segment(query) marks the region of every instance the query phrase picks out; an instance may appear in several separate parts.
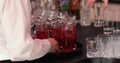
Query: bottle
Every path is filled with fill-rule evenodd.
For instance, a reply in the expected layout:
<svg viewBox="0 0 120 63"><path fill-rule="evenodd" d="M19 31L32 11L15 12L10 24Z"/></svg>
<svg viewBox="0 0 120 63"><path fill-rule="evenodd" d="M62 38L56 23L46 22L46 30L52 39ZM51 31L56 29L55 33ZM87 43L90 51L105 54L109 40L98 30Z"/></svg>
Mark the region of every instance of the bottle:
<svg viewBox="0 0 120 63"><path fill-rule="evenodd" d="M70 0L69 5L69 15L72 16L76 16L76 20L80 20L80 1L78 0Z"/></svg>
<svg viewBox="0 0 120 63"><path fill-rule="evenodd" d="M59 0L59 11L67 11L69 7L69 6L68 3L69 5L69 0Z"/></svg>

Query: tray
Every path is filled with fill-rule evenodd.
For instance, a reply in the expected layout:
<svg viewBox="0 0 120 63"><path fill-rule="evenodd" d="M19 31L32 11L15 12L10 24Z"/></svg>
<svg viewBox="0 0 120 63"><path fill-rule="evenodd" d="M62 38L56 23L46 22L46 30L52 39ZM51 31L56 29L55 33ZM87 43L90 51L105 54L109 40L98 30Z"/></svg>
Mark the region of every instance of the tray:
<svg viewBox="0 0 120 63"><path fill-rule="evenodd" d="M63 52L51 53L47 54L47 57L58 58L62 58L65 57L63 58L70 57L71 57L82 54L83 50L82 45L79 43L77 43L77 48L75 50L67 52Z"/></svg>

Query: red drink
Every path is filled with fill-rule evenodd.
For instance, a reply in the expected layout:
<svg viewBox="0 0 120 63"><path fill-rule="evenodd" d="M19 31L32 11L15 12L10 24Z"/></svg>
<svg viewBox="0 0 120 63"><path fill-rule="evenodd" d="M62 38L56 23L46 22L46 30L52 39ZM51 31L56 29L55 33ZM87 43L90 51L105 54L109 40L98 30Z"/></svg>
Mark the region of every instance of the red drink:
<svg viewBox="0 0 120 63"><path fill-rule="evenodd" d="M52 24L49 28L49 33L50 37L55 38L59 43L59 52L69 52L75 50L76 46L76 29L73 23L67 24L66 26L66 23L56 23L55 21L54 25L52 22Z"/></svg>
<svg viewBox="0 0 120 63"><path fill-rule="evenodd" d="M52 27L49 29L50 37L54 38L58 41L60 41L60 29L58 28L52 28Z"/></svg>
<svg viewBox="0 0 120 63"><path fill-rule="evenodd" d="M76 32L75 28L71 28L66 30L65 29L61 31L61 37L60 48L62 52L67 52L72 51L76 49Z"/></svg>
<svg viewBox="0 0 120 63"><path fill-rule="evenodd" d="M48 38L48 33L45 31L36 31L37 37L37 38L41 39L45 39Z"/></svg>
<svg viewBox="0 0 120 63"><path fill-rule="evenodd" d="M48 29L46 25L42 25L44 26L37 26L36 28L36 32L37 38L41 39L45 39L48 38Z"/></svg>

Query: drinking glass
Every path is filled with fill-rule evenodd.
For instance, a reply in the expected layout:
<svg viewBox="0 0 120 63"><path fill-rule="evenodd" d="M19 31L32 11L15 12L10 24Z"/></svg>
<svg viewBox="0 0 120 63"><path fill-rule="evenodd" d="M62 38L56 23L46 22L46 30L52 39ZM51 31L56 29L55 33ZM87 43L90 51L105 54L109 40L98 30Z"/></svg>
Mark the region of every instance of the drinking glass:
<svg viewBox="0 0 120 63"><path fill-rule="evenodd" d="M47 18L45 17L46 15L46 10L40 10L40 8L38 7L35 9L33 9L33 12L31 16L31 30L32 36L33 38L37 38L36 31L38 32L38 26L42 26L41 25L40 23L44 21L43 19ZM37 28L36 29L36 27L37 27Z"/></svg>
<svg viewBox="0 0 120 63"><path fill-rule="evenodd" d="M85 5L82 7L82 12L81 16L82 16L80 24L83 26L90 26L91 25L90 14L90 8L88 4L89 3L84 2L83 4Z"/></svg>
<svg viewBox="0 0 120 63"><path fill-rule="evenodd" d="M119 22L118 17L119 11L116 9L115 8L113 12L115 13L113 14L114 16L113 15L115 23L114 25L113 34L116 38L118 36L120 32L119 28L119 24L118 20Z"/></svg>
<svg viewBox="0 0 120 63"><path fill-rule="evenodd" d="M98 47L97 38L95 37L87 37L86 39L86 43L87 55L89 57L98 57Z"/></svg>
<svg viewBox="0 0 120 63"><path fill-rule="evenodd" d="M61 27L60 23L55 19L56 20L52 20L52 22L50 24L49 29L49 33L50 37L55 38L59 43L60 39Z"/></svg>
<svg viewBox="0 0 120 63"><path fill-rule="evenodd" d="M111 16L110 11L111 13L111 9L106 9L105 11L104 9L104 14L105 26L103 28L104 35L105 34L109 35L112 34L113 28L112 29L113 23L111 22L109 22L113 19L109 16Z"/></svg>
<svg viewBox="0 0 120 63"><path fill-rule="evenodd" d="M96 5L96 9L95 9L97 13L96 19L94 23L94 26L97 27L103 27L104 25L104 21L102 19L102 14L103 8L101 4L102 3L97 3Z"/></svg>
<svg viewBox="0 0 120 63"><path fill-rule="evenodd" d="M36 26L36 32L37 38L41 39L45 39L49 37L48 32L48 28L47 24L40 24Z"/></svg>
<svg viewBox="0 0 120 63"><path fill-rule="evenodd" d="M62 41L61 39L61 46L60 44L61 48L61 51L64 52L68 52L72 51L76 49L76 25L74 20L70 19L67 19L69 20L65 22L65 26L61 28L61 37Z"/></svg>
<svg viewBox="0 0 120 63"><path fill-rule="evenodd" d="M98 35L97 37L99 45L98 52L99 50L99 57L108 57L112 55L112 51L114 50L111 49L112 45L111 47L112 43L112 36L110 35L106 35L102 34L104 35Z"/></svg>
<svg viewBox="0 0 120 63"><path fill-rule="evenodd" d="M39 16L39 18L37 18L36 27L36 34L37 38L41 39L45 39L49 37L48 30L48 26L49 22L48 24L46 17L47 19L47 11L43 10Z"/></svg>

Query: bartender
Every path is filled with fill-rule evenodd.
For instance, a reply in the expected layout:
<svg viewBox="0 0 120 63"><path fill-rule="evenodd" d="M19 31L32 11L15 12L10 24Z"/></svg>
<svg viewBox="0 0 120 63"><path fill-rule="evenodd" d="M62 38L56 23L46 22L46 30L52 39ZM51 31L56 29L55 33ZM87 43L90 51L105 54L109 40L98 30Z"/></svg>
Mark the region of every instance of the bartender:
<svg viewBox="0 0 120 63"><path fill-rule="evenodd" d="M97 0L84 0L86 3L87 1L90 7L94 7L94 5ZM104 2L103 7L106 8L107 8L108 2L108 0L101 0Z"/></svg>
<svg viewBox="0 0 120 63"><path fill-rule="evenodd" d="M0 0L0 61L8 60L15 61L19 61L32 60L37 59L44 56L46 54L50 52L56 52L56 51L58 47L58 43L55 39L51 38L45 39L34 39L31 37L30 28L30 19L31 9L30 0Z"/></svg>

